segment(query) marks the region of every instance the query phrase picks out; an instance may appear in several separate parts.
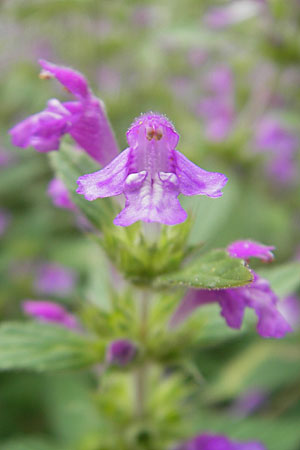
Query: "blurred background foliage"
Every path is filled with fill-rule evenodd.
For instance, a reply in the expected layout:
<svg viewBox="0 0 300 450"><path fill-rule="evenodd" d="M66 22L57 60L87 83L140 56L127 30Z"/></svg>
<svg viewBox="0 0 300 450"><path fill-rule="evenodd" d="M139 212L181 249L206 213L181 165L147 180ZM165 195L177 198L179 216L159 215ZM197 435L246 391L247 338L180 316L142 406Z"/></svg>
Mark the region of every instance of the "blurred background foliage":
<svg viewBox="0 0 300 450"><path fill-rule="evenodd" d="M135 117L148 110L164 113L172 120L181 137L179 149L202 168L226 173L230 180L221 200L194 198L187 204L196 220L190 237L191 243L205 242L206 248L222 247L239 238L251 238L276 247L276 263L284 263L299 259L300 232L299 133L300 89L300 4L298 0L236 0L231 2L204 0L127 1L115 0L2 0L0 7L0 99L1 140L0 145L0 282L0 320L22 318L20 302L27 298L59 299L76 311L83 296L91 301L104 290L105 272L98 250L82 234L71 212L56 208L47 194L47 186L52 177L48 158L32 149L16 149L11 146L7 130L18 121L42 109L50 97L69 98L57 83L38 79L38 57L74 67L86 75L95 93L104 101L121 149L126 147L125 132ZM280 342L266 341L250 333L229 332L225 341L218 339L194 352L194 366L201 376L198 412L191 426L195 433L201 430L224 432L238 439L260 439L272 450L300 450L300 386L299 321L295 320L295 333ZM102 421L95 396L91 394L95 385L94 375L87 373L76 374L36 375L29 373L8 372L0 375L0 448L4 450L38 450L65 449L96 450ZM63 266L77 273L71 291L58 296L55 292L47 294L36 287L40 266L50 263ZM217 308L211 311L212 323L209 333L221 333ZM295 294L296 279L284 294Z"/></svg>

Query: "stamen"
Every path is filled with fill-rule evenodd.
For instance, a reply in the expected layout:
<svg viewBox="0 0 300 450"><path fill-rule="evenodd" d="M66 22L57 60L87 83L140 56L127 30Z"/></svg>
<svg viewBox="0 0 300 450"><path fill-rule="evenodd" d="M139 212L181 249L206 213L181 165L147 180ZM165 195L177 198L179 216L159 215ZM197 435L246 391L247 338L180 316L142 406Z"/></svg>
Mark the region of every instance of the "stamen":
<svg viewBox="0 0 300 450"><path fill-rule="evenodd" d="M41 70L41 72L39 74L39 78L42 80L46 80L50 79L54 77L50 72L45 70Z"/></svg>

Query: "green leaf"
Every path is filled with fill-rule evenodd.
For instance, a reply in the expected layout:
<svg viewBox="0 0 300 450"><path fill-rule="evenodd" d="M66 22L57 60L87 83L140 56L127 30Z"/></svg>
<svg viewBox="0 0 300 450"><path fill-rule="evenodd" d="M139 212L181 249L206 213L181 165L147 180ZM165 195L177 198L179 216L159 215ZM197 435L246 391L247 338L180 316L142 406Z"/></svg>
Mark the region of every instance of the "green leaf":
<svg viewBox="0 0 300 450"><path fill-rule="evenodd" d="M270 269L260 270L259 274L270 282L271 286L278 296L282 298L295 292L300 285L300 262L295 261L290 263L278 266Z"/></svg>
<svg viewBox="0 0 300 450"><path fill-rule="evenodd" d="M109 198L94 200L96 201L87 201L84 196L76 193L77 185L76 181L82 175L100 170L100 166L85 153L75 149L68 145L64 144L58 152L51 152L49 158L58 178L62 180L69 192L72 201L80 211L97 229L101 229L104 224L111 226L114 214L113 204Z"/></svg>
<svg viewBox="0 0 300 450"><path fill-rule="evenodd" d="M245 285L253 280L252 274L245 266L244 261L236 258L231 258L225 250L214 250L201 256L186 267L179 271L160 276L155 282L155 286L183 286L204 289L221 289Z"/></svg>
<svg viewBox="0 0 300 450"><path fill-rule="evenodd" d="M251 389L260 389L268 391L275 389L296 379L299 373L300 367L300 352L297 345L290 343L267 341L259 341L250 346L245 350L237 355L224 366L220 370L217 378L207 390L206 395L208 400L219 401L233 397L241 393Z"/></svg>
<svg viewBox="0 0 300 450"><path fill-rule="evenodd" d="M1 450L67 450L61 446L58 446L57 443L53 443L49 442L45 439L33 436L34 437L23 436L25 437L20 437L3 442L0 443Z"/></svg>
<svg viewBox="0 0 300 450"><path fill-rule="evenodd" d="M60 326L32 322L24 323L11 322L0 325L0 370L11 369L27 369L39 371L49 371L73 369L77 369L89 366L101 361L104 353L104 345L94 340L85 337Z"/></svg>

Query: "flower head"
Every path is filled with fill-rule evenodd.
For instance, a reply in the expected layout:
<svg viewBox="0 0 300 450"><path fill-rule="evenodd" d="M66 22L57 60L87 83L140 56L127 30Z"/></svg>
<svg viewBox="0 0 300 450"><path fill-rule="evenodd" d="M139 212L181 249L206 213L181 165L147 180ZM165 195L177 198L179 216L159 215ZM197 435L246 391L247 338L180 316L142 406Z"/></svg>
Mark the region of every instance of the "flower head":
<svg viewBox="0 0 300 450"><path fill-rule="evenodd" d="M56 65L40 59L40 64L43 69L40 76L43 79L55 77L66 89L76 97L76 101L62 103L58 100L54 99L50 100L45 110L39 113L33 115L18 124L10 130L13 144L23 148L33 146L37 151L46 152L59 149L61 137L68 132L79 146L85 150L88 154L101 164L105 165L118 154L117 145L103 106L97 98L93 96L88 86L86 79L78 72L72 69Z"/></svg>
<svg viewBox="0 0 300 450"><path fill-rule="evenodd" d="M118 340L112 341L109 345L107 349L106 358L107 363L120 366L125 366L129 364L135 357L137 352L137 348L135 344L131 341L127 339L120 339Z"/></svg>
<svg viewBox="0 0 300 450"><path fill-rule="evenodd" d="M195 195L206 195L212 197L218 197L222 195L221 191L228 179L222 174L205 171L191 162L183 155L175 149L179 140L179 136L170 122L162 115L149 113L142 116L136 120L127 132L128 147L109 164L100 171L82 176L78 180L78 193L84 195L87 200L124 194L126 198L125 207L115 219L113 224L127 226L139 220L147 222L159 222L168 225L178 224L186 219L187 214L182 208L177 197L181 193L188 196Z"/></svg>
<svg viewBox="0 0 300 450"><path fill-rule="evenodd" d="M230 440L228 437L220 435L215 435L206 433L197 436L185 443L184 443L174 450L266 450L262 444L258 442L238 442Z"/></svg>
<svg viewBox="0 0 300 450"><path fill-rule="evenodd" d="M78 324L77 319L60 305L56 303L48 301L39 301L27 300L22 303L22 308L25 314L33 317L43 322L51 322L56 323L71 329L78 328Z"/></svg>
<svg viewBox="0 0 300 450"><path fill-rule="evenodd" d="M262 337L269 338L282 338L287 333L292 331L291 327L279 310L279 299L272 290L268 281L260 277L252 270L253 278L253 282L243 287L214 290L202 290L190 289L187 293L171 319L171 325L175 326L180 323L197 308L206 304L213 303L218 303L221 308L221 314L224 318L228 326L235 329L240 329L243 321L244 313L246 307L253 309L258 319L257 326L257 331ZM245 253L247 258L253 256L260 257L263 261L269 253L269 248L257 243L253 243L252 250L246 247L246 253L242 240L234 243L229 247L232 256L236 256L237 251L240 255ZM243 241L246 243L250 241Z"/></svg>

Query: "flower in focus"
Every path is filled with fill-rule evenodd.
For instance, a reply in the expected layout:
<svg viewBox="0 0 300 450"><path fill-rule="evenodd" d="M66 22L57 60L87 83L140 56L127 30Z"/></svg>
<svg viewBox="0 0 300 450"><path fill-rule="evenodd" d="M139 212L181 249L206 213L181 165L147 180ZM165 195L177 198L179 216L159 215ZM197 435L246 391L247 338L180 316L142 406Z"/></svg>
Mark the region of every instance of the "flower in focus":
<svg viewBox="0 0 300 450"><path fill-rule="evenodd" d="M107 363L120 366L125 366L131 362L135 357L137 352L137 348L134 343L127 339L118 339L120 340L115 340L110 343L107 349L106 358Z"/></svg>
<svg viewBox="0 0 300 450"><path fill-rule="evenodd" d="M150 113L142 116L136 120L127 132L128 147L109 164L100 171L82 176L77 180L78 186L77 193L82 194L90 201L100 198L124 194L126 198L125 207L114 220L114 225L128 226L139 220L147 222L158 222L168 225L173 225L183 222L188 215L181 206L177 197L180 193L188 196L197 195L206 195L213 198L222 196L221 190L227 182L227 178L222 174L205 171L194 164L183 155L175 149L177 145L179 137L171 123L164 117L157 114Z"/></svg>
<svg viewBox="0 0 300 450"><path fill-rule="evenodd" d="M63 266L56 264L44 264L38 269L34 287L38 294L54 295L59 296L65 296L71 293L75 287L76 279L76 273L72 270Z"/></svg>
<svg viewBox="0 0 300 450"><path fill-rule="evenodd" d="M113 159L118 153L117 145L103 106L101 102L91 93L86 80L80 73L69 68L55 65L44 60L39 60L42 67L41 78L50 78L54 77L70 92L78 99L75 101L62 103L56 99L51 99L44 111L33 115L18 124L10 130L13 144L19 147L25 148L30 146L34 147L37 151L46 152L59 149L61 137L68 132L79 146L85 150L88 154L101 164L104 165Z"/></svg>
<svg viewBox="0 0 300 450"><path fill-rule="evenodd" d="M220 435L206 434L206 433L197 436L187 442L182 444L175 448L175 450L266 450L262 444L258 442L237 442L231 440L225 436Z"/></svg>
<svg viewBox="0 0 300 450"><path fill-rule="evenodd" d="M39 301L27 300L22 303L22 308L25 314L29 316L33 317L43 322L52 322L63 326L69 328L74 329L78 328L78 324L77 320L74 315L70 314L65 308L58 304L53 302L47 301Z"/></svg>
<svg viewBox="0 0 300 450"><path fill-rule="evenodd" d="M171 319L171 326L175 326L179 324L197 308L206 304L213 303L219 303L221 310L221 314L224 318L228 326L235 329L240 329L243 321L244 313L246 307L253 309L258 318L257 327L257 331L262 337L269 338L283 338L287 332L292 332L292 328L279 310L279 299L272 290L268 281L260 277L252 270L253 279L252 283L242 287L216 290L202 290L190 289L185 296ZM264 261L270 260L270 249L274 248L266 246L250 241L237 241L230 245L228 249L229 253L232 257L244 258L257 257Z"/></svg>
<svg viewBox="0 0 300 450"><path fill-rule="evenodd" d="M69 193L64 184L60 179L55 178L50 181L50 182L48 186L48 194L52 199L54 205L60 208L74 210L72 211L76 210L76 207L71 200L70 197Z"/></svg>

